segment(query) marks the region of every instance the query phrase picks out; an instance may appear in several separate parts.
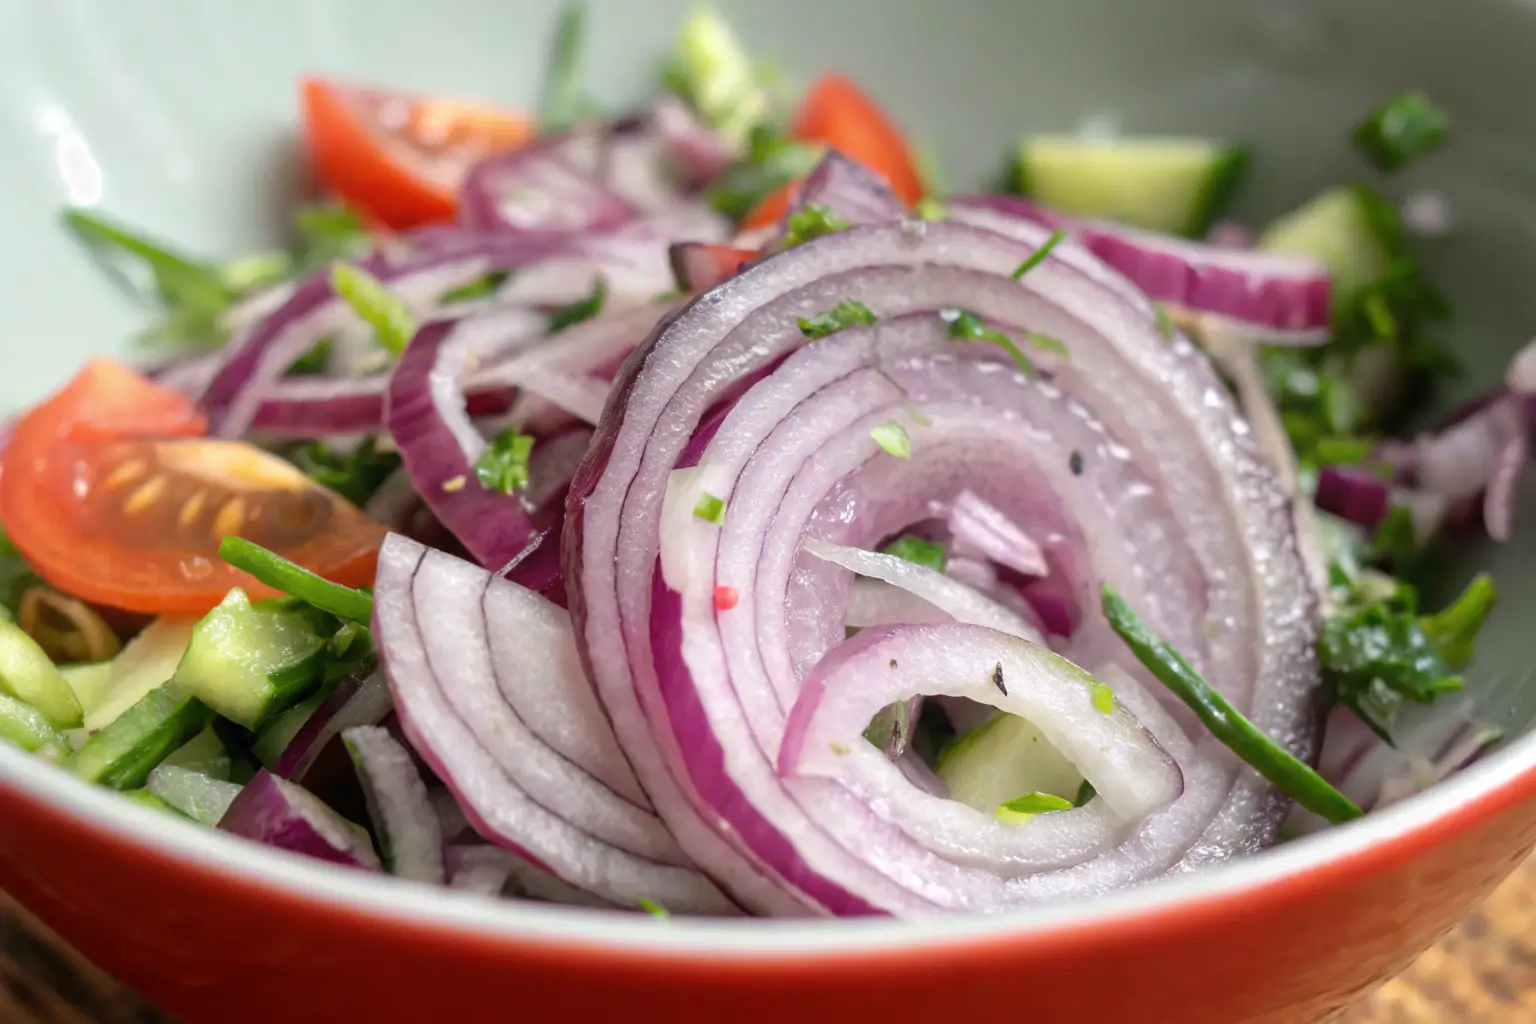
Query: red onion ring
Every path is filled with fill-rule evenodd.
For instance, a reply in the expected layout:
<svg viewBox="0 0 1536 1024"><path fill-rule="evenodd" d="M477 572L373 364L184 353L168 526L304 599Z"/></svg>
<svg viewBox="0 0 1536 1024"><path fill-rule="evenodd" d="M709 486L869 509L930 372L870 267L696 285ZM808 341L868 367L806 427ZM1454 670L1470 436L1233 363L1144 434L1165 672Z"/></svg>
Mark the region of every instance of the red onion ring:
<svg viewBox="0 0 1536 1024"><path fill-rule="evenodd" d="M301 787L262 770L241 791L218 824L219 829L249 840L340 865L376 872L383 870L367 832L359 826L343 818Z"/></svg>
<svg viewBox="0 0 1536 1024"><path fill-rule="evenodd" d="M1101 855L1076 863L1067 846L1043 850L1041 859L1074 866L1005 878L1003 849L974 851L987 868L953 862L911 838L908 799L874 806L840 780L781 780L775 770L787 717L804 679L841 640L848 575L798 554L807 536L863 548L926 515L929 503L970 488L1033 535L1060 534L1056 563L1077 567L1067 581L1079 598L1112 581L1244 711L1301 757L1313 750L1316 606L1296 552L1287 500L1256 453L1221 384L1187 341L1162 338L1146 298L1079 247L1067 244L1016 283L1009 274L1047 235L1024 223L1002 234L955 222L855 226L750 266L682 310L626 367L567 505L567 574L583 655L618 737L655 807L694 860L748 907L773 913L787 896L808 909L839 913L983 910L1134 882L1174 868L1251 851L1271 840L1284 803L1251 771L1234 771L1207 736L1196 746L1165 743L1185 773L1185 793ZM1062 340L1070 356L1039 355L1050 384L1018 376L995 346L948 342L938 309L959 305L1020 340L1032 329ZM688 486L727 502L720 526L671 512L688 506L671 479L712 407L739 392L741 379L756 380L712 426ZM865 303L881 319L808 344L796 324L848 298ZM910 409L911 459L884 454L868 431ZM1109 631L1096 614L1073 637L1087 651ZM736 588L740 603L720 612L712 599L716 586ZM1068 472L1071 450L1086 456L1081 477ZM664 578L657 564L689 567Z"/></svg>

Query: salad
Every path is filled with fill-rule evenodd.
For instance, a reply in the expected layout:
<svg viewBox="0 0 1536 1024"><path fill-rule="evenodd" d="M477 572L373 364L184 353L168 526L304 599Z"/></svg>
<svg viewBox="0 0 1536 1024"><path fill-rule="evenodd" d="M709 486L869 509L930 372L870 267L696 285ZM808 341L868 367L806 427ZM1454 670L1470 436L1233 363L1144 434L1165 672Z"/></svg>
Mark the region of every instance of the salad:
<svg viewBox="0 0 1536 1024"><path fill-rule="evenodd" d="M0 739L165 816L166 828L205 827L338 865L496 896L673 914L829 915L983 913L1101 893L1261 851L1399 800L1478 758L1500 738L1459 691L1496 591L1483 576L1443 608L1421 607L1416 587L1427 551L1457 530L1508 536L1532 422L1536 351L1522 351L1503 386L1429 432L1405 434L1409 415L1455 364L1433 335L1450 310L1412 255L1448 226L1441 196L1385 197L1391 174L1447 141L1447 113L1415 91L1386 101L1353 134L1363 180L1330 189L1257 233L1224 217L1251 157L1229 140L1031 136L1013 147L1005 179L989 193L949 194L895 120L849 78L827 73L799 89L748 56L719 14L701 8L685 24L654 101L615 114L582 92L583 11L572 5L562 17L537 114L310 78L301 88L305 138L328 197L294 211L295 247L222 262L182 253L92 210L67 210L64 221L125 286L142 286L158 310L137 366L102 358L6 426L0 484L5 613L0 625Z"/></svg>

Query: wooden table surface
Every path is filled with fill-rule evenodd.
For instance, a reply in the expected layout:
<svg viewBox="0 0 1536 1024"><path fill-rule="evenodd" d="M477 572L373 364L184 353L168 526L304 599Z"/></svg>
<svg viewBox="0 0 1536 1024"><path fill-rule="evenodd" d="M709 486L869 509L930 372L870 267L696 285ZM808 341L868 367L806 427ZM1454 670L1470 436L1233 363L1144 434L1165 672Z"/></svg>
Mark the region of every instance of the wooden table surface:
<svg viewBox="0 0 1536 1024"><path fill-rule="evenodd" d="M1536 1019L1536 860L1534 856L1479 909L1400 977L1343 1018L1343 1024L1439 1024L1469 1022L1477 1024L1529 1024ZM43 928L0 894L0 1021L9 1024L163 1024L164 1019L79 956L57 944Z"/></svg>

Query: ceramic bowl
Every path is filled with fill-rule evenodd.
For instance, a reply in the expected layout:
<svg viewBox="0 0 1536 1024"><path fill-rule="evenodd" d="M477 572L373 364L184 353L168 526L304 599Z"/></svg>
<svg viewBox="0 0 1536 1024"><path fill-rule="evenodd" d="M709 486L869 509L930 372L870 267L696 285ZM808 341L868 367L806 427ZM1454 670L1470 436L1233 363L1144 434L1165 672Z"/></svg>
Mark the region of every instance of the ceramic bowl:
<svg viewBox="0 0 1536 1024"><path fill-rule="evenodd" d="M1505 598L1490 628L1474 687L1488 714L1510 732L1505 748L1449 782L1367 819L1245 861L1081 904L936 921L673 921L509 905L329 869L162 819L9 750L0 748L0 885L149 999L190 1022L650 1019L814 1024L821 1021L1302 1022L1324 1019L1406 964L1514 867L1536 839L1536 737L1525 735L1536 701L1520 688L1536 649L1529 623L1536 600L1536 516L1526 515L1508 546L1458 550L1449 583L1494 562ZM1536 7L1511 0L1160 0L783 0L723 4L755 51L777 56L791 75L838 67L860 79L940 155L952 182L979 181L1022 132L1083 128L1220 134L1255 141L1261 158L1239 214L1258 220L1359 172L1346 132L1364 110L1403 87L1424 86L1455 112L1455 142L1392 185L1397 193L1428 186L1448 195L1460 229L1427 253L1459 309L1448 334L1469 369L1460 392L1485 387L1536 322L1536 106L1530 103ZM131 4L102 0L0 0L0 343L5 355L0 400L14 407L63 379L87 352L116 350L141 321L57 226L63 203L94 205L197 250L227 254L273 239L304 176L295 145L296 77L308 71L521 104L534 98L555 3L532 0L263 0L168 0ZM592 2L589 84L611 104L646 91L688 0Z"/></svg>

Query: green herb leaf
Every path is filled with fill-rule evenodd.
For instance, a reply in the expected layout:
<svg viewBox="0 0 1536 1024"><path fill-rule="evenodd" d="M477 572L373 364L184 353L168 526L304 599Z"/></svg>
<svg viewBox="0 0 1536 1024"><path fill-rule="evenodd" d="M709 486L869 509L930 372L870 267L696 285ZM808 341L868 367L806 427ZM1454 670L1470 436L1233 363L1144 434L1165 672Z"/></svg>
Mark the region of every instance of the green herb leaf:
<svg viewBox="0 0 1536 1024"><path fill-rule="evenodd" d="M795 247L817 238L848 229L851 223L824 204L808 203L789 213L786 223L787 231L782 247L786 249Z"/></svg>
<svg viewBox="0 0 1536 1024"><path fill-rule="evenodd" d="M1016 268L1011 275L1014 280L1018 280L1024 277L1028 272L1044 262L1051 252L1065 237L1065 230L1058 227L1042 245Z"/></svg>
<svg viewBox="0 0 1536 1024"><path fill-rule="evenodd" d="M357 316L373 327L376 339L386 351L398 355L405 350L416 330L414 319L405 303L386 288L380 281L367 271L346 262L337 262L332 265L330 280L336 292L350 307Z"/></svg>
<svg viewBox="0 0 1536 1024"><path fill-rule="evenodd" d="M811 318L797 318L799 328L806 337L813 339L819 339L841 331L855 325L875 323L876 318L872 311L862 303L852 300L844 300L831 310Z"/></svg>
<svg viewBox="0 0 1536 1024"><path fill-rule="evenodd" d="M642 898L638 901L639 907L655 918L666 920L670 918L670 913L663 907L659 904L647 898Z"/></svg>
<svg viewBox="0 0 1536 1024"><path fill-rule="evenodd" d="M910 436L902 424L894 420L888 420L870 430L870 437L885 451L896 458L909 459L912 451Z"/></svg>
<svg viewBox="0 0 1536 1024"><path fill-rule="evenodd" d="M1476 641L1490 614L1497 599L1497 589L1491 577L1484 573L1475 577L1463 592L1453 603L1436 615L1421 618L1420 625L1429 640L1453 669L1463 667L1471 661Z"/></svg>
<svg viewBox="0 0 1536 1024"><path fill-rule="evenodd" d="M892 542L882 549L882 553L894 556L940 573L946 572L947 564L947 552L944 545L907 534Z"/></svg>
<svg viewBox="0 0 1536 1024"><path fill-rule="evenodd" d="M306 273L324 267L338 260L353 260L368 254L374 248L374 240L357 214L341 203L312 203L301 205L294 210L293 222L299 245L294 261L296 273Z"/></svg>
<svg viewBox="0 0 1536 1024"><path fill-rule="evenodd" d="M1380 171L1390 173L1398 171L1442 145L1448 136L1450 124L1448 113L1421 91L1409 91L1396 96L1375 110L1356 127L1352 136L1353 145Z"/></svg>
<svg viewBox="0 0 1536 1024"><path fill-rule="evenodd" d="M1033 792L1010 800L999 805L997 812L999 816L1008 815L1029 815L1073 809L1075 805L1072 801L1052 794L1037 792Z"/></svg>
<svg viewBox="0 0 1536 1024"><path fill-rule="evenodd" d="M604 307L606 296L606 281L600 277L595 281L591 294L584 298L576 300L552 314L549 321L548 330L553 334L599 315Z"/></svg>
<svg viewBox="0 0 1536 1024"><path fill-rule="evenodd" d="M696 518L718 525L722 523L727 503L722 499L706 492L700 496L695 505L693 513Z"/></svg>
<svg viewBox="0 0 1536 1024"><path fill-rule="evenodd" d="M330 582L265 548L237 536L227 536L220 542L219 555L228 564L251 575L262 583L342 619L365 625L372 620L373 596L365 591L346 587Z"/></svg>
<svg viewBox="0 0 1536 1024"><path fill-rule="evenodd" d="M567 128L579 118L582 109L581 64L583 35L585 26L585 4L579 0L568 0L557 19L550 62L547 69L540 106L540 125L542 133L551 134Z"/></svg>
<svg viewBox="0 0 1536 1024"><path fill-rule="evenodd" d="M824 150L818 146L808 146L785 137L770 125L757 125L749 135L747 155L720 175L710 186L706 197L717 212L736 220L744 218L768 196L791 182L808 174L821 159Z"/></svg>
<svg viewBox="0 0 1536 1024"><path fill-rule="evenodd" d="M520 493L527 486L529 478L529 463L534 443L534 437L509 428L492 440L475 463L476 477L483 488L506 494Z"/></svg>
<svg viewBox="0 0 1536 1024"><path fill-rule="evenodd" d="M375 437L370 436L349 452L340 455L318 441L299 449L292 457L292 461L307 475L317 483L337 493L356 506L363 506L389 476L401 466L401 458L396 452L378 451Z"/></svg>
<svg viewBox="0 0 1536 1024"><path fill-rule="evenodd" d="M1036 369L1032 361L1028 358L1011 338L999 331L987 328L976 314L958 308L948 307L940 310L940 316L949 326L948 335L953 340L990 342L1003 348L1021 372L1030 377L1036 376Z"/></svg>
<svg viewBox="0 0 1536 1024"><path fill-rule="evenodd" d="M1300 805L1336 824L1362 816L1361 809L1314 771L1254 725L1216 692L1172 646L1148 629L1110 585L1102 587L1102 610L1112 627L1153 675L1195 712L1210 733Z"/></svg>
<svg viewBox="0 0 1536 1024"><path fill-rule="evenodd" d="M1074 806L1079 807L1084 806L1097 795L1095 788L1090 782L1084 780L1079 788L1078 792L1074 801Z"/></svg>
<svg viewBox="0 0 1536 1024"><path fill-rule="evenodd" d="M298 358L292 363L287 371L289 375L315 375L324 373L332 348L333 343L330 337L321 339L306 353Z"/></svg>
<svg viewBox="0 0 1536 1024"><path fill-rule="evenodd" d="M511 272L507 270L494 270L475 280L446 291L439 298L439 303L444 305L477 300L492 297L511 278Z"/></svg>

